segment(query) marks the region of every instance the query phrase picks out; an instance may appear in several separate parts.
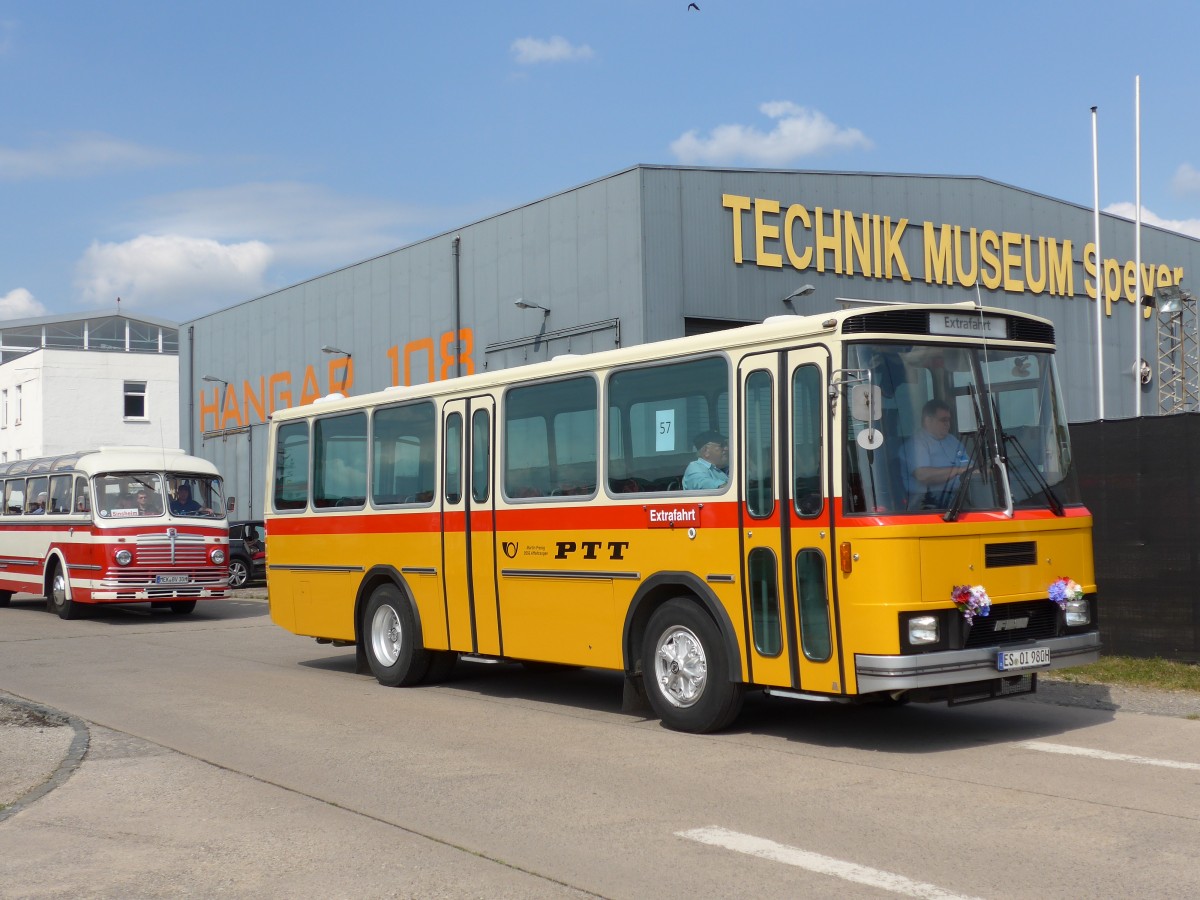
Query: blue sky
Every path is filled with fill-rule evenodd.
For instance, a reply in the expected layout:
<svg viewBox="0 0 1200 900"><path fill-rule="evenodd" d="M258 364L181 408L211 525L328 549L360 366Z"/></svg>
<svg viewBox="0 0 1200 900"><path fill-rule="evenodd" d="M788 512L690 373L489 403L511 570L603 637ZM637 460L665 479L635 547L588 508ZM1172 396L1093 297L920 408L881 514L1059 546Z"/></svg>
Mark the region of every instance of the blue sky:
<svg viewBox="0 0 1200 900"><path fill-rule="evenodd" d="M1099 106L1100 206L1134 216L1134 78L1141 75L1143 220L1200 236L1200 67L1195 59L1200 7L1193 2L830 3L711 0L609 0L605 2L345 2L335 3L0 0L0 199L0 319L117 307L181 322L640 163L978 175L1091 207L1093 201L1091 105Z"/></svg>

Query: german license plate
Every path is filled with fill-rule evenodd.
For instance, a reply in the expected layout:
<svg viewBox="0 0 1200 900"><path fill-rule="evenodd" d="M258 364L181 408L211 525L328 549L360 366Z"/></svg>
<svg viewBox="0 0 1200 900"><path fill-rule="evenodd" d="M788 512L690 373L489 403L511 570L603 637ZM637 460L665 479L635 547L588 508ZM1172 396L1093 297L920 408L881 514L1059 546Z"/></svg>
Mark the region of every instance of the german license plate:
<svg viewBox="0 0 1200 900"><path fill-rule="evenodd" d="M997 668L1001 671L1012 671L1049 666L1051 660L1049 648L1038 647L1018 650L1000 651L997 655Z"/></svg>
<svg viewBox="0 0 1200 900"><path fill-rule="evenodd" d="M156 576L155 583L160 584L185 584L189 583L189 576L186 574L171 574L163 575L161 574Z"/></svg>

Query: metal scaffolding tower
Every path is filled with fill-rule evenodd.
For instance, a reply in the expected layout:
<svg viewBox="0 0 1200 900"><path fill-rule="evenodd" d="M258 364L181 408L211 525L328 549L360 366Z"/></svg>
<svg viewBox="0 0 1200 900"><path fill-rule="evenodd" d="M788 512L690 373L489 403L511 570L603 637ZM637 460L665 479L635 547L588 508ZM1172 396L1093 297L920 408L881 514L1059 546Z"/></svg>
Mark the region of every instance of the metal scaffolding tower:
<svg viewBox="0 0 1200 900"><path fill-rule="evenodd" d="M1159 411L1161 415L1200 410L1200 333L1198 327L1196 300L1191 294L1177 286L1161 288L1156 291L1157 306L1158 386Z"/></svg>

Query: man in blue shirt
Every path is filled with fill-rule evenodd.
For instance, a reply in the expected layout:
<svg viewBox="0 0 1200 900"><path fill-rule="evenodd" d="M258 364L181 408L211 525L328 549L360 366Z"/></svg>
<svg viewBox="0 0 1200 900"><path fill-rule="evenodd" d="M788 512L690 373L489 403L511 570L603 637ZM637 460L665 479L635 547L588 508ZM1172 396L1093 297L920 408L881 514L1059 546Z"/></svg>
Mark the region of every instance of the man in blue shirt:
<svg viewBox="0 0 1200 900"><path fill-rule="evenodd" d="M190 485L186 483L181 483L177 486L175 497L170 504L170 510L173 515L195 515L205 512L197 501L191 497Z"/></svg>
<svg viewBox="0 0 1200 900"><path fill-rule="evenodd" d="M922 411L922 426L907 443L905 450L907 461L904 473L910 509L929 508L941 508L947 506L958 487L960 477L969 470L969 461L963 445L955 435L951 434L952 410L946 402L933 398L925 404Z"/></svg>
<svg viewBox="0 0 1200 900"><path fill-rule="evenodd" d="M721 488L730 481L726 469L728 462L728 439L716 431L705 431L696 436L694 444L699 457L688 465L682 479L682 489L687 490L704 490Z"/></svg>

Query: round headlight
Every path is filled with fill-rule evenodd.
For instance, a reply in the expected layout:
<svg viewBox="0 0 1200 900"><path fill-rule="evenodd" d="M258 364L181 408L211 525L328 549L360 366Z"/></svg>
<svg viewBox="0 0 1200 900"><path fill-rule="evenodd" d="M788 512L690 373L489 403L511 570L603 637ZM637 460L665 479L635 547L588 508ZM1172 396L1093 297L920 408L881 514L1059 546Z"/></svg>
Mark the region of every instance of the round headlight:
<svg viewBox="0 0 1200 900"><path fill-rule="evenodd" d="M225 563L226 555L223 549L218 548L211 551L210 557L213 563L218 564Z"/></svg>
<svg viewBox="0 0 1200 900"><path fill-rule="evenodd" d="M115 560L118 565L124 566L129 565L132 560L132 553L127 549L119 549L115 554Z"/></svg>

